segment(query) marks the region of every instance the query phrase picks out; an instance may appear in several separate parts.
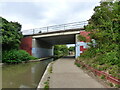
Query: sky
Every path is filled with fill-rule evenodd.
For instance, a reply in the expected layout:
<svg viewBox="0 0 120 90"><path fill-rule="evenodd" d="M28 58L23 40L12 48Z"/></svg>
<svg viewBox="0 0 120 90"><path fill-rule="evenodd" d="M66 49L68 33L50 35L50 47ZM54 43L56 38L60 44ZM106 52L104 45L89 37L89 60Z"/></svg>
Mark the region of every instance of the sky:
<svg viewBox="0 0 120 90"><path fill-rule="evenodd" d="M25 30L30 29L44 27L59 24L69 23L74 22L85 21L89 19L90 19L91 15L93 14L93 10L95 6L99 5L100 0L86 0L88 1L82 0L15 0L4 0L0 1L0 16L1 16L9 21L13 21L18 22L22 25L22 30Z"/></svg>
<svg viewBox="0 0 120 90"><path fill-rule="evenodd" d="M18 22L22 25L22 31L31 29L38 28L55 25L60 24L70 23L75 22L85 21L89 20L92 15L93 15L94 11L93 12L94 7L99 5L100 0L0 0L0 16L1 16L9 21Z"/></svg>

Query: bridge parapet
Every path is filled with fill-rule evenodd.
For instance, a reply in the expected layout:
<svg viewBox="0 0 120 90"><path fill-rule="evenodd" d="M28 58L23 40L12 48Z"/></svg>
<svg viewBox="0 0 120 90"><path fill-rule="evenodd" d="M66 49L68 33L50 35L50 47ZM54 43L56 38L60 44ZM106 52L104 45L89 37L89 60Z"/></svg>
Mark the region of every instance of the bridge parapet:
<svg viewBox="0 0 120 90"><path fill-rule="evenodd" d="M56 31L66 30L73 29L77 29L85 27L84 26L88 24L88 22L86 21L80 21L82 22L77 22L64 24L58 25L50 26L39 28L32 29L26 30L24 30L22 31L23 35L31 35L41 33L51 32Z"/></svg>

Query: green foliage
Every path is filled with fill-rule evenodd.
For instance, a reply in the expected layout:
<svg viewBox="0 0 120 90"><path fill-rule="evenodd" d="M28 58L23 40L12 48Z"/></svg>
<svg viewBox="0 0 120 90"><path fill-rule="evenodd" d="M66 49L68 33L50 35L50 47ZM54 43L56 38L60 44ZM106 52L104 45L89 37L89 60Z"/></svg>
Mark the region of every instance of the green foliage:
<svg viewBox="0 0 120 90"><path fill-rule="evenodd" d="M74 64L77 65L78 67L82 66L80 64L76 63Z"/></svg>
<svg viewBox="0 0 120 90"><path fill-rule="evenodd" d="M90 19L89 18L89 23L85 28L86 31L91 32L90 35L91 38L96 40L96 46L94 47L92 47L92 44L93 43L89 44L91 47L83 53L80 58L84 59L84 62L97 69L100 70L107 72L113 76L117 78L120 78L119 72L118 70L120 66L120 2L114 2L110 1L112 2L100 2L100 6L96 6L94 9L95 12L94 13Z"/></svg>
<svg viewBox="0 0 120 90"><path fill-rule="evenodd" d="M17 49L19 46L21 38L23 37L21 31L20 32L21 28L21 25L17 22L9 22L5 19L1 17L0 18L1 22L0 23L0 30L2 34L2 49L4 50Z"/></svg>
<svg viewBox="0 0 120 90"><path fill-rule="evenodd" d="M21 30L21 25L17 22L9 22L5 19L1 17L0 18L1 22L0 23L0 30L2 34L2 37L0 37L1 41L0 39L0 42L2 41L2 52L3 50L2 57L2 62L5 63L12 63L10 64L15 63L19 63L23 61L25 61L25 62L32 59L37 59L34 57L30 56L27 52L22 50L18 50L20 43L20 41L23 36L20 30Z"/></svg>
<svg viewBox="0 0 120 90"><path fill-rule="evenodd" d="M72 46L67 49L70 51L75 51L75 48L76 47Z"/></svg>
<svg viewBox="0 0 120 90"><path fill-rule="evenodd" d="M80 35L78 35L77 38L79 41L83 41L86 42L86 38L84 36Z"/></svg>
<svg viewBox="0 0 120 90"><path fill-rule="evenodd" d="M64 56L68 55L68 47L65 45L55 45L54 48L54 55L60 56Z"/></svg>
<svg viewBox="0 0 120 90"><path fill-rule="evenodd" d="M101 79L105 79L105 75L101 75L100 79L101 77Z"/></svg>
<svg viewBox="0 0 120 90"><path fill-rule="evenodd" d="M49 90L49 83L50 77L48 77L46 82L44 82L45 86L44 87L45 90Z"/></svg>
<svg viewBox="0 0 120 90"><path fill-rule="evenodd" d="M115 86L111 83L108 84L112 87Z"/></svg>
<svg viewBox="0 0 120 90"><path fill-rule="evenodd" d="M116 84L115 87L120 88L120 85Z"/></svg>
<svg viewBox="0 0 120 90"><path fill-rule="evenodd" d="M26 61L25 62L32 59L36 59L35 58L29 55L26 51L22 50L17 50L13 49L15 50L3 51L2 62L5 63L12 63L10 64L15 63L21 63L22 61Z"/></svg>
<svg viewBox="0 0 120 90"><path fill-rule="evenodd" d="M51 67L53 66L50 66L49 71L49 73L52 73L53 68Z"/></svg>
<svg viewBox="0 0 120 90"><path fill-rule="evenodd" d="M45 84L44 89L47 90L49 89L49 82L47 81L43 84Z"/></svg>
<svg viewBox="0 0 120 90"><path fill-rule="evenodd" d="M87 25L86 27L86 31L90 31L91 32L90 36L96 40L97 44L96 48L94 49L92 48L87 51L83 54L83 56L84 58L86 54L88 58L91 57L89 58L95 57L99 55L101 57L98 57L100 63L98 64L102 64L109 63L112 65L116 64L115 65L120 63L119 59L120 55L119 53L120 51L119 47L120 41L120 32L119 34L120 28L120 17L119 19L120 15L120 2L101 2L100 6L95 7L94 12L95 10L95 12L89 21L88 27Z"/></svg>

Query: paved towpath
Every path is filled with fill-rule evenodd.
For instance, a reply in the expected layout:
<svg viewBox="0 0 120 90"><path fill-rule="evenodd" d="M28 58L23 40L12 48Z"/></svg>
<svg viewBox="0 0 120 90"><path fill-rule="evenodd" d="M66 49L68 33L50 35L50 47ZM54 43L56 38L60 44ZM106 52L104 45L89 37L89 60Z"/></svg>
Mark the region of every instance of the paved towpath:
<svg viewBox="0 0 120 90"><path fill-rule="evenodd" d="M56 61L55 62L53 65L53 69L52 73L50 77L50 85L49 83L50 88L106 88L102 85L97 81L91 77L87 75L87 74L82 71L84 70L82 70L75 65L74 64L75 59L73 58L62 58Z"/></svg>

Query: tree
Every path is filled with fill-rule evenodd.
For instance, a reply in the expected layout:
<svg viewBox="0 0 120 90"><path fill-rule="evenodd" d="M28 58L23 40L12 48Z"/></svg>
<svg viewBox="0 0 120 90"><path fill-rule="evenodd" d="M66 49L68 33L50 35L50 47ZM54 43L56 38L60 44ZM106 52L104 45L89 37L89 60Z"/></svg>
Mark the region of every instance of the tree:
<svg viewBox="0 0 120 90"><path fill-rule="evenodd" d="M2 37L2 52L3 50L2 55L2 62L5 63L15 64L16 63L21 63L22 61L27 62L27 61L32 59L32 60L37 58L30 56L27 52L23 50L19 50L19 46L21 41L21 39L23 36L20 30L21 30L21 25L17 22L9 22L5 19L1 17L0 18L1 22L0 23L0 30L2 34L1 39Z"/></svg>
<svg viewBox="0 0 120 90"><path fill-rule="evenodd" d="M21 38L23 37L21 31L20 32L21 28L21 25L17 22L9 22L5 19L1 17L0 18L1 22L0 23L0 30L2 34L2 46L3 50L18 49L20 42Z"/></svg>
<svg viewBox="0 0 120 90"><path fill-rule="evenodd" d="M74 52L75 51L75 47L74 46L70 46L72 47L68 47L70 48L67 50L72 51Z"/></svg>
<svg viewBox="0 0 120 90"><path fill-rule="evenodd" d="M89 20L89 24L85 27L86 31L91 32L90 34L91 38L96 40L97 46L96 44L96 48L91 48L83 54L80 56L92 58L94 57L98 57L96 58L98 62L98 63L105 64L118 65L120 66L120 59L119 61L120 53L119 55L120 51L119 47L120 41L120 1L116 2L110 1L112 2L100 2L100 6L96 6L94 9L95 12L94 13L90 19Z"/></svg>
<svg viewBox="0 0 120 90"><path fill-rule="evenodd" d="M86 31L91 32L90 35L91 38L96 40L96 44L97 43L95 47L92 47L87 50L81 55L79 59L82 61L82 57L85 63L96 69L101 70L112 75L114 77L120 79L120 77L119 73L120 73L118 68L120 67L120 1L116 2L113 2L113 0L110 1L112 2L100 2L100 6L95 7L94 10L95 11L91 18L89 19L89 23L85 28ZM91 44L90 46L92 46L92 41ZM103 0L105 1L107 0ZM88 59L85 59L86 58Z"/></svg>
<svg viewBox="0 0 120 90"><path fill-rule="evenodd" d="M63 56L68 55L68 49L66 45L55 45L54 48L54 55Z"/></svg>

